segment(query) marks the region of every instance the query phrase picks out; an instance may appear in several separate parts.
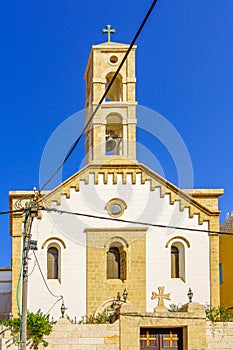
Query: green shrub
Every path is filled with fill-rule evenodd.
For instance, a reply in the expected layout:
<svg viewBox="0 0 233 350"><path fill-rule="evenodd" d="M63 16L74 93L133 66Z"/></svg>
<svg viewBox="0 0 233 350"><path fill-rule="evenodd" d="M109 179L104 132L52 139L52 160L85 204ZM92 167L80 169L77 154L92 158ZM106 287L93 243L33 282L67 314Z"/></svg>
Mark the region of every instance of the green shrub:
<svg viewBox="0 0 233 350"><path fill-rule="evenodd" d="M229 309L228 309L223 305L216 307L212 307L211 305L207 305L206 307L205 305L206 318L213 322L233 322L233 310Z"/></svg>
<svg viewBox="0 0 233 350"><path fill-rule="evenodd" d="M41 342L45 347L48 346L48 342L43 339L44 335L49 335L52 331L52 327L54 323L49 321L49 315L45 315L40 311L42 310L38 310L37 313L28 312L27 317L27 340L31 340L33 349L38 349L38 346ZM4 325L11 328L11 334L15 341L18 337L20 332L20 319L19 317L17 318L12 318L14 319L4 321Z"/></svg>
<svg viewBox="0 0 233 350"><path fill-rule="evenodd" d="M87 324L109 324L113 323L116 319L116 314L114 313L110 313L106 311L102 312L104 313L100 313L97 315L96 316L92 314L92 315L86 317L86 319L85 323ZM80 323L84 323L83 321L78 322Z"/></svg>

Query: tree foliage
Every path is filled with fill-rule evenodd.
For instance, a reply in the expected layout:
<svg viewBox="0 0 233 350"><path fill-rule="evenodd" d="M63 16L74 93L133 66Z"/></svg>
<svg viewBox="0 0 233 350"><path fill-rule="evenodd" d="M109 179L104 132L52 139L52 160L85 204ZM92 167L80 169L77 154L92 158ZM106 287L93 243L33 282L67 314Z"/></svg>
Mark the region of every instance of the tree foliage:
<svg viewBox="0 0 233 350"><path fill-rule="evenodd" d="M41 310L39 310L35 313L31 312L28 312L27 317L27 340L30 340L34 349L38 349L38 345L41 343L46 347L49 343L43 339L45 335L49 335L52 331L53 324L54 322L49 321L49 315L46 315L41 312ZM15 340L16 339L17 339L19 335L20 331L20 319L19 317L17 318L12 318L14 319L4 321L4 325L11 328L11 334Z"/></svg>

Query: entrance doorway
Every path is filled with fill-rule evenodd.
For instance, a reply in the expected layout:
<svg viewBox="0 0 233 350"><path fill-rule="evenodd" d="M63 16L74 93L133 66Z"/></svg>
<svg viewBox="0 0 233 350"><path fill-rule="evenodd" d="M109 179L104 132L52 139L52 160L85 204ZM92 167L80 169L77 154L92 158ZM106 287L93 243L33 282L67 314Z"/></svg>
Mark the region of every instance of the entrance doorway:
<svg viewBox="0 0 233 350"><path fill-rule="evenodd" d="M182 328L141 328L140 331L140 350L183 350Z"/></svg>

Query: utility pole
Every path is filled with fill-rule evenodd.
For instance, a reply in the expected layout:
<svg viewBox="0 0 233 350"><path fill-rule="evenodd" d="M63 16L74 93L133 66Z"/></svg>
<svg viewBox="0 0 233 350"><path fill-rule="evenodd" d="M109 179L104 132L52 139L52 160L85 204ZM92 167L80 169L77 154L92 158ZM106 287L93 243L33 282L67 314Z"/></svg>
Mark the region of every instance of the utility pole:
<svg viewBox="0 0 233 350"><path fill-rule="evenodd" d="M27 332L27 312L28 290L28 255L30 247L31 230L33 221L34 218L38 216L38 192L34 188L34 197L30 201L26 202L25 209L25 215L23 227L23 256L22 267L23 265L22 274L22 307L21 322L20 333L19 350L26 350Z"/></svg>

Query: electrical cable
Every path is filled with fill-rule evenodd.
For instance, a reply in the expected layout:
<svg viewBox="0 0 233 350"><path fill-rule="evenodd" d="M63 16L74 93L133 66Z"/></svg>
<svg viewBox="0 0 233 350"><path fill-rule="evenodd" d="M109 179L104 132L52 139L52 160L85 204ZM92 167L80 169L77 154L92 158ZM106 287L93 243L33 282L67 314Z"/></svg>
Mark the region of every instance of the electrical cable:
<svg viewBox="0 0 233 350"><path fill-rule="evenodd" d="M229 235L233 235L233 233L228 232L224 232L212 230L198 229L185 227L175 226L168 225L156 224L145 222L129 220L117 218L106 217L89 214L87 214L76 212L71 212L54 208L41 208L41 210L44 210L50 212L57 212L57 213L73 215L103 220L114 221L125 223L135 224L147 226L163 228L174 229L188 231L197 232L201 232L214 234Z"/></svg>
<svg viewBox="0 0 233 350"><path fill-rule="evenodd" d="M21 208L23 209L18 209L14 210L4 211L0 212L0 215L9 214L19 212L23 212L27 209Z"/></svg>
<svg viewBox="0 0 233 350"><path fill-rule="evenodd" d="M60 298L56 300L56 301L45 314L46 315L50 314L49 313L57 303L61 300L63 300L63 299L62 295Z"/></svg>
<svg viewBox="0 0 233 350"><path fill-rule="evenodd" d="M50 289L48 286L44 276L41 268L37 258L35 252L33 251L37 266L38 266L40 272L45 285L47 289L52 296L56 298L62 298L63 300L63 296L62 295L58 295L60 296L54 294Z"/></svg>
<svg viewBox="0 0 233 350"><path fill-rule="evenodd" d="M140 34L150 15L158 0L154 0L148 11L141 24L134 37L123 58L120 64L106 90L88 121L85 125L82 131L71 147L63 161L60 165L50 177L43 185L41 188L42 191L50 182L56 175L58 173L69 158L73 152L80 141L82 136L84 135L87 129L101 105L108 93L115 80L121 69L129 54L137 39Z"/></svg>
<svg viewBox="0 0 233 350"><path fill-rule="evenodd" d="M21 263L20 272L16 288L16 300L17 306L19 317L21 317L21 313L19 301L19 291L20 283L22 276L23 263Z"/></svg>
<svg viewBox="0 0 233 350"><path fill-rule="evenodd" d="M20 272L16 288L16 300L18 312L20 324L19 341L21 341L22 333L22 313L20 308L19 299L19 290L20 284L23 274L23 268L24 250L24 244L25 236L23 236L23 241L21 243L21 263Z"/></svg>
<svg viewBox="0 0 233 350"><path fill-rule="evenodd" d="M27 274L27 277L31 276L34 270L36 265L36 261L34 261L34 265L31 271L29 271L31 272Z"/></svg>

